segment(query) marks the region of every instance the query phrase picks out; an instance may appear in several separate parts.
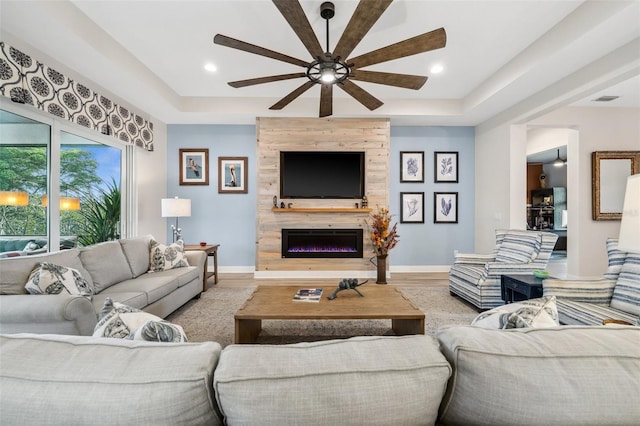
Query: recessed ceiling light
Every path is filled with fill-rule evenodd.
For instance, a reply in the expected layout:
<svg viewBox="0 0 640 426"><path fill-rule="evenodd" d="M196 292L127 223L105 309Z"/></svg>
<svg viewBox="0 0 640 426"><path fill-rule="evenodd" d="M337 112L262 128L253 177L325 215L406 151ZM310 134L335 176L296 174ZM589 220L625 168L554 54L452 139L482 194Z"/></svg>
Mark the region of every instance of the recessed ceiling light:
<svg viewBox="0 0 640 426"><path fill-rule="evenodd" d="M204 65L204 69L209 72L213 72L217 71L217 67L212 63L207 63Z"/></svg>
<svg viewBox="0 0 640 426"><path fill-rule="evenodd" d="M441 73L444 69L443 65L439 64L437 64L431 67L430 71L432 74L436 74Z"/></svg>

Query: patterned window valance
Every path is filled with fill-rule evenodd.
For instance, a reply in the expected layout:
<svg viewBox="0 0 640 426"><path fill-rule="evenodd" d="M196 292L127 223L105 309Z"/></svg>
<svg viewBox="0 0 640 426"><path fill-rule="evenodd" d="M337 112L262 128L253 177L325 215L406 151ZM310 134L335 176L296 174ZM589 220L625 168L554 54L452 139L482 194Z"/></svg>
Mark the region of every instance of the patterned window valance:
<svg viewBox="0 0 640 426"><path fill-rule="evenodd" d="M86 86L67 77L19 50L0 42L0 94L11 99L12 101L31 105L56 116L67 120L145 149L153 152L153 124L149 121L95 92Z"/></svg>

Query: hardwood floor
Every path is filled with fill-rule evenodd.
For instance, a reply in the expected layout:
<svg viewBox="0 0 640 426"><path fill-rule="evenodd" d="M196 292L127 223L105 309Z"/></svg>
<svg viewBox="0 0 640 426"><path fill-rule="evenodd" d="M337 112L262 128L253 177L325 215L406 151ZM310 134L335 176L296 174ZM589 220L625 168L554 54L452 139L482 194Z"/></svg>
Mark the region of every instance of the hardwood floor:
<svg viewBox="0 0 640 426"><path fill-rule="evenodd" d="M340 279L336 278L302 279L257 279L250 273L219 273L219 282L215 286L220 287L252 287L256 285L297 285L309 287L324 285L337 285ZM440 273L393 273L388 281L388 285L414 286L431 287L448 287L448 273ZM208 281L208 288L214 287L214 283L212 276ZM367 284L375 284L375 278L371 278Z"/></svg>

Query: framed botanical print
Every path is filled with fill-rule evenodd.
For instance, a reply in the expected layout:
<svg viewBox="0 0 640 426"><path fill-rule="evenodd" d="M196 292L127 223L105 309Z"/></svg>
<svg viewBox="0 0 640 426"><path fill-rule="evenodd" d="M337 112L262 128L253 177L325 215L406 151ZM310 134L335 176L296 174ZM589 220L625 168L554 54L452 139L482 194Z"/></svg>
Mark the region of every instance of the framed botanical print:
<svg viewBox="0 0 640 426"><path fill-rule="evenodd" d="M400 223L424 223L424 192L400 192L401 206L401 214Z"/></svg>
<svg viewBox="0 0 640 426"><path fill-rule="evenodd" d="M441 192L439 193L434 193L434 223L458 223L458 192Z"/></svg>
<svg viewBox="0 0 640 426"><path fill-rule="evenodd" d="M218 157L218 171L219 175L218 182L218 193L247 193L248 191L247 181L248 171L248 157Z"/></svg>
<svg viewBox="0 0 640 426"><path fill-rule="evenodd" d="M434 163L435 183L458 183L458 152L434 152Z"/></svg>
<svg viewBox="0 0 640 426"><path fill-rule="evenodd" d="M401 172L400 181L401 183L410 182L424 182L424 152L412 152L400 151L400 168Z"/></svg>
<svg viewBox="0 0 640 426"><path fill-rule="evenodd" d="M209 185L209 149L179 149L179 185Z"/></svg>

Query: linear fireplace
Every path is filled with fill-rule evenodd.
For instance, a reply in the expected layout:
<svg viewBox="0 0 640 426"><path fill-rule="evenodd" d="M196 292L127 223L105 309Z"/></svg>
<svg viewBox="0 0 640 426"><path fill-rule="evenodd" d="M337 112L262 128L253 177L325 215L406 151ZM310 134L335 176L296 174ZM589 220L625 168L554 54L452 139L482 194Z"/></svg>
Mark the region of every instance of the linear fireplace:
<svg viewBox="0 0 640 426"><path fill-rule="evenodd" d="M363 258L363 229L282 229L282 258Z"/></svg>

